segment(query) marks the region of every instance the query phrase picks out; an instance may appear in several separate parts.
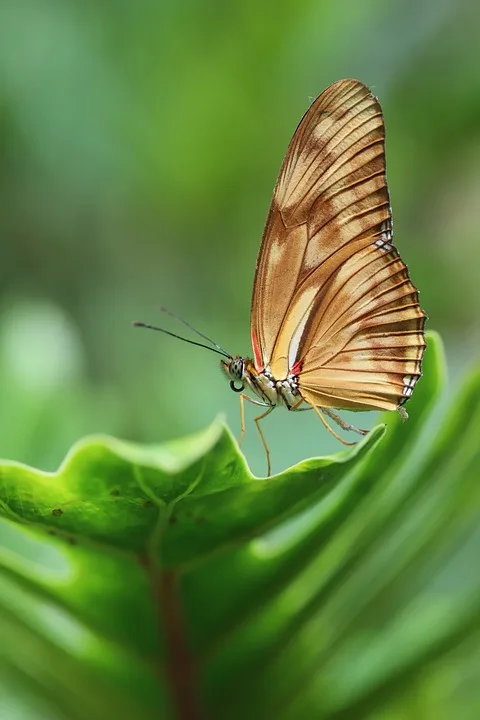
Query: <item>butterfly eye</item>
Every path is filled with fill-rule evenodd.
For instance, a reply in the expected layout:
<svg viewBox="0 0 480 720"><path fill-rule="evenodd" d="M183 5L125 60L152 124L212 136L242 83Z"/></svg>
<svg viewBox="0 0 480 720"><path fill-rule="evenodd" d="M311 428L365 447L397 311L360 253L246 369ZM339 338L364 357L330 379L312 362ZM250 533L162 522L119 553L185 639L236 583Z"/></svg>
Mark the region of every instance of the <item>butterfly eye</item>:
<svg viewBox="0 0 480 720"><path fill-rule="evenodd" d="M228 370L229 374L231 378L230 386L233 391L238 392L242 392L244 389L243 377L244 373L244 361L242 357L238 357L233 359L230 363ZM240 386L237 387L235 383L236 381L240 381Z"/></svg>
<svg viewBox="0 0 480 720"><path fill-rule="evenodd" d="M230 375L233 380L242 380L244 372L244 362L242 358L238 357L231 360L229 371Z"/></svg>

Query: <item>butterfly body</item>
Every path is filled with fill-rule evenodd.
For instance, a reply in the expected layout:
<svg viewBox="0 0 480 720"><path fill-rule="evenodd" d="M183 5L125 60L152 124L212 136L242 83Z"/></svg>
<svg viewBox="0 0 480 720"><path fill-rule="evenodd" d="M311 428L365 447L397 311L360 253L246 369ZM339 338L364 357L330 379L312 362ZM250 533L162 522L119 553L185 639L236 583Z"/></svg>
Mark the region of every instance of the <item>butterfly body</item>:
<svg viewBox="0 0 480 720"><path fill-rule="evenodd" d="M227 362L222 360L220 364L230 378L232 390L242 393L246 386L261 400L255 402L266 407L286 407L289 411L298 409L303 400L299 391L298 376L291 373L282 380L277 380L269 370L265 369L258 372L253 361L248 358L238 356Z"/></svg>
<svg viewBox="0 0 480 720"><path fill-rule="evenodd" d="M230 388L240 394L242 438L244 434L244 400L262 407L264 412L255 419L270 466L268 447L259 422L279 405L293 411L312 408L335 437L347 444L325 421L325 414L345 430L366 434L336 415L335 410L398 410L404 420L407 416L404 407L421 375L421 365L425 347L424 327L426 316L418 301L418 293L395 245L385 159L385 129L381 105L366 85L356 80L346 79L332 84L311 104L299 124L288 147L274 191L257 260L251 307L251 332L253 359L230 355L222 347L177 317L210 344L179 338L222 355L222 367L230 380ZM179 335L142 323L135 323L175 336Z"/></svg>
<svg viewBox="0 0 480 720"><path fill-rule="evenodd" d="M404 420L407 416L403 408L421 375L421 362L425 348L424 325L426 316L418 301L418 293L395 246L389 194L386 177L384 120L379 102L365 85L355 80L342 80L328 87L310 106L293 135L278 177L257 261L251 309L251 332L254 360L221 361L235 391L252 390L254 398L241 393L242 433L244 428L243 399L266 408L258 420L280 405L292 410L313 408L323 421L326 414L344 429L364 432L343 421L333 410L399 410ZM268 457L265 440L257 423Z"/></svg>

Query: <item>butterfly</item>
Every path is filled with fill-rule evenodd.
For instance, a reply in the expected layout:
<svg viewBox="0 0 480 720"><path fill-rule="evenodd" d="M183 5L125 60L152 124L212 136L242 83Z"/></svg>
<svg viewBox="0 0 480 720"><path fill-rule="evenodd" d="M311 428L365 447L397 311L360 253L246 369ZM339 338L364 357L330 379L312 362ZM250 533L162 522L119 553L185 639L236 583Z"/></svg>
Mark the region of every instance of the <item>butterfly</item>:
<svg viewBox="0 0 480 720"><path fill-rule="evenodd" d="M342 419L334 410L398 410L404 420L408 416L403 406L410 397L421 374L421 365L425 347L424 326L426 317L406 267L394 245L391 207L386 177L384 120L380 104L369 88L357 80L345 79L332 84L313 102L301 120L288 147L274 191L257 261L251 307L251 334L253 357L233 356L179 317L163 308L211 344L207 346L144 323L133 324L156 329L223 355L221 366L229 378L231 389L240 394L241 439L245 431L244 400L263 408L255 422L265 450L270 475L270 453L259 422L280 405L293 412L312 408L326 427L340 442L351 446L329 425L327 417L348 432L367 433Z"/></svg>

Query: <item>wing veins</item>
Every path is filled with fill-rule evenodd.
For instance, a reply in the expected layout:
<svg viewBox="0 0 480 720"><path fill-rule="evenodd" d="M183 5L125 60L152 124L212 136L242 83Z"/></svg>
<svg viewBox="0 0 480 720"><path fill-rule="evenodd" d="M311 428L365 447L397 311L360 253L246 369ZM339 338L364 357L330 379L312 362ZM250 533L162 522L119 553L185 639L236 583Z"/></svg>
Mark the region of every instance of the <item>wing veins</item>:
<svg viewBox="0 0 480 720"><path fill-rule="evenodd" d="M352 268L352 273L347 277L342 285L338 290L336 294L338 294L347 282L353 278L355 274L365 269L370 265L377 262L378 258L375 253L375 250L367 255L368 261L358 269L355 265ZM319 324L331 305L335 301L335 297L332 297L324 308L322 308L322 315L319 321ZM399 261L398 255L389 261L382 269L382 270ZM358 285L356 289L357 290L370 281L368 277ZM333 279L339 269L335 269L331 274L327 280ZM348 310L355 305L355 299L346 310ZM304 361L308 355L308 351L302 358ZM315 303L316 296L312 302L312 306ZM405 268L401 268L398 272L402 272ZM311 349L318 346L312 345ZM326 332L331 327L330 325Z"/></svg>
<svg viewBox="0 0 480 720"><path fill-rule="evenodd" d="M326 182L331 176L335 170L335 172L341 168L346 164L351 162L363 152L367 151L376 145L380 145L383 152L384 138L383 137L374 140L366 145L362 145L354 153L347 157L341 162L339 162L355 145L360 143L363 138L359 138L356 142L349 145L337 156L334 163L320 176L315 184L321 188L326 186ZM284 203L286 208L288 205L288 200L296 191L314 164L319 162L319 157L323 154L328 155L328 153L324 153L325 148L321 148L308 165L296 184L285 198ZM309 185L309 189L294 203L297 207L303 203L306 197L313 187ZM355 169L358 171L368 163L364 163ZM353 129L349 134L353 134ZM318 197L322 197L320 192ZM383 154L380 151L379 155ZM335 147L341 143L339 142Z"/></svg>
<svg viewBox="0 0 480 720"><path fill-rule="evenodd" d="M333 141L339 136L340 132L346 128L353 120L365 112L366 108L361 108L358 112L348 118L343 124L338 127L333 135L329 138L327 142L319 147L317 152L305 168L303 173L299 178L297 182L289 191L289 195L285 197L285 204L288 204L288 200L302 182L307 174L311 169L314 164L318 163L319 157L323 154L325 155L332 154L341 142L346 141L352 134L352 133L360 128L368 122L377 117L382 117L382 112L369 115L360 123L349 131L342 139L332 146ZM341 120L350 112L351 108L347 108L338 119ZM348 149L352 148L355 143L347 146L343 152L337 157L337 161ZM300 149L307 147L307 142L296 146ZM356 107L367 98L362 97L355 106ZM315 121L313 128L317 127L319 123Z"/></svg>

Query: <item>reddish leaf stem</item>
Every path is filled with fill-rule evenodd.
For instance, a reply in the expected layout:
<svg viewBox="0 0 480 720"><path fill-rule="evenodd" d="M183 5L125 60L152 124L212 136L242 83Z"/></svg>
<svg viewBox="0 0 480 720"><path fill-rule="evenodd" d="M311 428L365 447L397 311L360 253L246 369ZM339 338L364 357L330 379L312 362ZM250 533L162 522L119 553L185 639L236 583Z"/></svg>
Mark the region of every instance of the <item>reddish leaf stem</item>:
<svg viewBox="0 0 480 720"><path fill-rule="evenodd" d="M178 720L203 720L205 716L200 707L195 662L189 647L184 625L182 611L178 589L178 575L173 571L161 571L156 584L156 599L158 603L159 618L166 648L166 668L167 678Z"/></svg>

